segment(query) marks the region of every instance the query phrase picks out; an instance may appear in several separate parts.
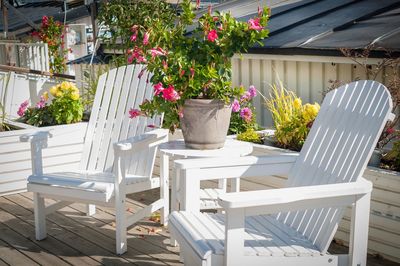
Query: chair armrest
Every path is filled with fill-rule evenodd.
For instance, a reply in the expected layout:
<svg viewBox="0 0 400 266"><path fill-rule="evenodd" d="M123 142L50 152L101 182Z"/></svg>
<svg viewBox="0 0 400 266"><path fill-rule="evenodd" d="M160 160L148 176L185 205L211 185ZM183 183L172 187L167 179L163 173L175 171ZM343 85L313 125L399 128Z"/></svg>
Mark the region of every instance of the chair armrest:
<svg viewBox="0 0 400 266"><path fill-rule="evenodd" d="M298 158L298 154L285 154L283 155L251 156L224 158L187 159L180 160L176 160L174 166L176 169L186 171L186 178L192 178L196 177L205 180L226 178L263 177L273 175L287 175L291 168Z"/></svg>
<svg viewBox="0 0 400 266"><path fill-rule="evenodd" d="M49 137L53 137L49 131L36 131L36 132L25 134L21 136L20 137L20 141L23 142L30 142L31 149L31 156L32 174L35 175L42 175L43 173L42 149L47 148L48 143L47 142Z"/></svg>
<svg viewBox="0 0 400 266"><path fill-rule="evenodd" d="M151 147L158 145L163 142L167 141L168 137L168 129L156 129L138 136L133 137L122 141L117 142L113 144L114 148L114 152L118 154L123 154L130 151L136 151Z"/></svg>
<svg viewBox="0 0 400 266"><path fill-rule="evenodd" d="M20 141L23 142L31 142L43 141L47 142L48 138L53 136L52 135L49 131L36 131L36 132L25 134L20 136Z"/></svg>
<svg viewBox="0 0 400 266"><path fill-rule="evenodd" d="M331 206L343 206L355 201L356 197L370 193L372 190L372 183L360 177L357 182L322 185L310 186L294 187L266 190L231 193L224 194L219 197L219 204L226 209L248 208L250 213L254 214L254 208L261 207L266 207L262 214L278 213L276 212Z"/></svg>

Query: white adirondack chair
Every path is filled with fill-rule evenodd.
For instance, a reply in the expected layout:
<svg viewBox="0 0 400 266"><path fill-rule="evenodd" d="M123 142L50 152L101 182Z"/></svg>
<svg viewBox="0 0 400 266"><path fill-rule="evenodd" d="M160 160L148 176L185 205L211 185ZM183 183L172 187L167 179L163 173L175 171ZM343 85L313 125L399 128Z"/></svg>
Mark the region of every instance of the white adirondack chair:
<svg viewBox="0 0 400 266"><path fill-rule="evenodd" d="M346 85L329 93L324 100L319 114L299 155L230 158L229 160L219 159L178 160L176 164L185 171L188 193L194 199L198 198L198 187L196 183L203 176L208 179L214 178L249 177L288 174L287 187L282 189L229 193L220 196L219 204L225 209L225 214L202 214L196 208L197 204L193 204L194 211L173 212L170 216L169 226L172 235L180 245L185 265L365 265L367 248L370 199L372 183L362 178L363 171L387 120L393 118L391 97L387 89L380 83L373 81L358 81ZM331 255L326 252L345 210L348 205L353 205L349 254L339 255Z"/></svg>
<svg viewBox="0 0 400 266"><path fill-rule="evenodd" d="M127 250L127 227L162 207L161 223L165 223L169 211L168 180L162 180L151 176L153 169L158 144L167 141L168 134L166 130L159 129L147 132L150 124L161 125L162 117L129 119L128 114L129 108L136 107L145 99L150 99L153 91L150 83L145 80L150 78L149 73L143 72L143 66L137 65L131 65L114 69L100 76L90 119L85 139L80 168L75 171L56 173L43 173L42 166L42 148L46 147L47 140L51 132L38 132L31 135L21 137L21 141L31 141L32 167L33 173L28 179L28 191L34 192L34 204L36 239L40 240L46 238L46 214L75 202L111 206L115 206L116 212L116 253L121 254ZM126 216L125 198L127 194L153 189L161 187L161 198L134 215ZM45 207L45 198L52 198L60 201L50 206ZM94 205L90 205L89 214L94 214ZM138 76L142 71L143 76L140 80Z"/></svg>

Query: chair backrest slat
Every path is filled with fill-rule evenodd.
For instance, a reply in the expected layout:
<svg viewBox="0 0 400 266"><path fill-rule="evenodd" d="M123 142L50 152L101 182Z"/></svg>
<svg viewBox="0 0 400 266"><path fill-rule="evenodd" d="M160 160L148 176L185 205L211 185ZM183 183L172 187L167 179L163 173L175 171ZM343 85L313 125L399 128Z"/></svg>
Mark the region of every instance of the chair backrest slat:
<svg viewBox="0 0 400 266"><path fill-rule="evenodd" d="M373 81L358 81L343 86L329 93L326 97L296 163L289 174L287 186L292 187L351 182L355 182L363 173L370 157L392 109L392 102L388 90L380 83ZM281 213L277 216L279 220L299 231L322 250L326 252L334 232L343 216L344 208L329 208L315 209L285 213Z"/></svg>
<svg viewBox="0 0 400 266"><path fill-rule="evenodd" d="M99 78L98 86L85 140L84 153L81 165L82 170L111 172L113 168L114 155L112 143L142 134L152 129L146 126L153 123L157 127L161 126L162 120L160 116L153 118L139 117L141 118L130 119L128 113L130 108L139 108L139 105L146 99L151 99L153 90L151 83L149 82L151 75L145 70L143 65L129 65L110 70ZM140 156L129 159L132 164L137 165L139 160L141 160L142 168L135 168L133 172L129 169L128 173L145 176L150 176L154 162L156 149L152 149L147 152L140 153ZM144 75L139 79L139 74Z"/></svg>

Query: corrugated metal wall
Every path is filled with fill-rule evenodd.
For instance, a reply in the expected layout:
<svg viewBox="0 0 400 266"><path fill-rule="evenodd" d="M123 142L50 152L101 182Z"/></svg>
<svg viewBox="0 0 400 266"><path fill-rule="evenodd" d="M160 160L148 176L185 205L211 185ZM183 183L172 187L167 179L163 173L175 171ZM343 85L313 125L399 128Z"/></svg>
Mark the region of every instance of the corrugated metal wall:
<svg viewBox="0 0 400 266"><path fill-rule="evenodd" d="M277 83L280 79L287 87L301 97L304 103L309 102L322 102L322 91L330 86L329 80L338 80L348 82L357 79L366 79L365 71L362 67L355 64L350 59L339 57L307 56L301 56L245 54L241 57L235 56L232 61L233 71L233 83L235 86L242 85L246 86L254 85L264 96L268 96L270 84ZM262 97L255 97L254 102L257 113L257 120L263 126L272 126L272 121L268 110L264 107ZM390 75L394 75L392 69L387 68L379 73L376 80L385 83ZM369 59L368 64L375 64L380 61L377 59Z"/></svg>

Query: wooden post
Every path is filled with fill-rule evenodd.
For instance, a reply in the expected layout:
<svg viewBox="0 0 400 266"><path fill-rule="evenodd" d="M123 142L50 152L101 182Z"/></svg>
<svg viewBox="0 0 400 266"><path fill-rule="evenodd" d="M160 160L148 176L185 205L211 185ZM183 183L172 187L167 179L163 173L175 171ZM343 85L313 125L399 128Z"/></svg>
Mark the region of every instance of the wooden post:
<svg viewBox="0 0 400 266"><path fill-rule="evenodd" d="M96 21L97 13L96 4L93 0L90 4L91 20L92 25L93 41L94 46L96 43L97 36ZM95 53L95 51L94 49L93 53ZM95 50L95 46L94 48Z"/></svg>
<svg viewBox="0 0 400 266"><path fill-rule="evenodd" d="M5 4L5 1L7 0L0 0L1 2L1 7L3 15L3 30L4 38L7 38L8 28L8 9Z"/></svg>

